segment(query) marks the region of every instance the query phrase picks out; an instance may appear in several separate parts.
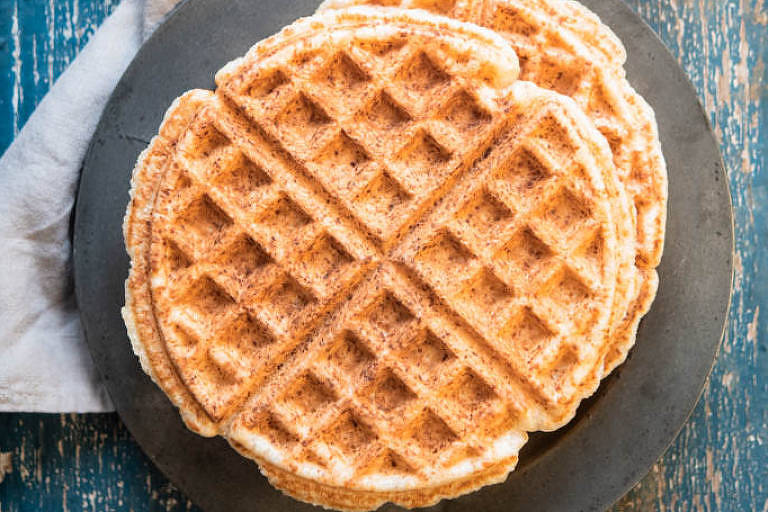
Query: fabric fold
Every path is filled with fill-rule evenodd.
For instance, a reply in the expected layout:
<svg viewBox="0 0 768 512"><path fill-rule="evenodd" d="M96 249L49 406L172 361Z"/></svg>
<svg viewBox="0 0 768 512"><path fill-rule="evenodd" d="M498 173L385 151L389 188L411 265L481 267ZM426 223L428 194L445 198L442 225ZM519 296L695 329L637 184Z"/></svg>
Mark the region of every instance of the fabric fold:
<svg viewBox="0 0 768 512"><path fill-rule="evenodd" d="M0 412L110 412L113 407L96 371L83 336L73 290L70 232L71 215L82 161L98 121L112 91L143 41L144 37L176 2L172 0L123 0L52 87L0 160L0 265L4 270L0 278Z"/></svg>

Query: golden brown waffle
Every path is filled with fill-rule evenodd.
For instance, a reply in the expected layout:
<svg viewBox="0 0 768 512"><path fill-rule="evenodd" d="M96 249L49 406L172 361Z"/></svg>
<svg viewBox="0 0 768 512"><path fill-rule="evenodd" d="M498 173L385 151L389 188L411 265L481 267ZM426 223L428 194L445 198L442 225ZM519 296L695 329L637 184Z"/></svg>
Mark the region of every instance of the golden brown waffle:
<svg viewBox="0 0 768 512"><path fill-rule="evenodd" d="M422 13L357 9L301 20L217 73L218 92L193 91L180 98L168 112L159 133L137 164L124 233L133 268L126 286L125 323L143 367L178 406L188 426L203 435L223 435L240 452L256 460L274 485L303 500L344 509L369 509L388 501L419 507L502 479L514 466L527 430L553 429L563 424L598 384L620 289L631 288L617 272L631 261L630 215L606 142L572 100L516 80L516 57L503 40L484 30Z"/></svg>
<svg viewBox="0 0 768 512"><path fill-rule="evenodd" d="M605 375L621 363L632 346L639 321L648 310L655 295L658 279L655 269L661 259L666 219L667 177L653 110L627 82L623 67L626 57L624 47L611 30L600 22L599 18L578 2L559 0L327 0L320 6L319 11L356 5L393 6L427 10L491 28L505 37L512 45L520 58L521 78L572 97L595 123L610 143L616 167L625 188L634 204L637 239L637 270L623 270L629 287L620 293L627 305L614 321L614 346L611 357L605 363Z"/></svg>

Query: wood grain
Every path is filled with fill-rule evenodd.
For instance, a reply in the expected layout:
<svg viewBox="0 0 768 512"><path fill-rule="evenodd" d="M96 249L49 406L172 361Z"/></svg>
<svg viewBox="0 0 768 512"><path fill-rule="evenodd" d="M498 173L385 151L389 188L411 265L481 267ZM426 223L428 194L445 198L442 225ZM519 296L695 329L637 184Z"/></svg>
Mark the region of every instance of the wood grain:
<svg viewBox="0 0 768 512"><path fill-rule="evenodd" d="M708 385L691 418L667 453L644 479L616 506L616 510L733 510L768 511L768 359L766 333L768 310L768 217L768 75L765 64L768 57L768 11L764 0L720 0L652 1L630 0L630 4L656 31L684 68L698 92L722 146L723 155L728 172L735 217L736 269L732 307L726 336Z"/></svg>
<svg viewBox="0 0 768 512"><path fill-rule="evenodd" d="M736 231L736 272L732 310L724 344L706 390L693 415L667 453L631 492L614 506L614 511L679 510L768 512L768 342L765 335L768 318L768 98L768 7L765 0L626 0L660 36L692 79L721 143L733 197ZM1 414L0 419L0 512L48 510L100 510L171 511L196 510L145 458L115 414L84 415ZM6 148L52 83L116 4L118 0L0 0L0 152Z"/></svg>

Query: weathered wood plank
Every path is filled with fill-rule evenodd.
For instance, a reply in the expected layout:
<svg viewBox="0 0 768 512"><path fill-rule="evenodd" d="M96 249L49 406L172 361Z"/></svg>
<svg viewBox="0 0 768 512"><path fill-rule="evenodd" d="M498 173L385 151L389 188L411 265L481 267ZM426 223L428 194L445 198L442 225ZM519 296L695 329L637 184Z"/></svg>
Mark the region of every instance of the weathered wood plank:
<svg viewBox="0 0 768 512"><path fill-rule="evenodd" d="M4 151L52 84L76 55L106 16L118 4L120 0L0 0L0 154Z"/></svg>
<svg viewBox="0 0 768 512"><path fill-rule="evenodd" d="M666 455L646 478L616 506L616 510L768 510L768 355L766 351L766 309L768 305L768 285L765 269L768 262L768 201L768 76L765 65L768 54L768 13L764 0L719 0L657 1L629 0L630 5L646 19L678 58L700 95L722 146L733 198L736 232L736 271L733 304L725 340L708 386L692 417Z"/></svg>
<svg viewBox="0 0 768 512"><path fill-rule="evenodd" d="M723 147L735 209L737 271L732 311L725 342L706 392L678 439L642 482L617 504L613 510L751 510L768 512L768 343L765 338L768 313L768 179L768 9L765 0L626 0L647 21L678 58L697 89ZM162 477L136 446L116 415L60 415L14 414L0 416L0 512L44 510L94 510L177 511L195 508ZM0 152L8 145L47 90L118 0L0 0Z"/></svg>
<svg viewBox="0 0 768 512"><path fill-rule="evenodd" d="M97 511L116 510L177 512L193 510L193 506L159 473L137 446L115 414L62 415L44 414L1 414L0 419L0 469L10 453L11 467L0 471L5 477L0 486L0 512L31 511Z"/></svg>

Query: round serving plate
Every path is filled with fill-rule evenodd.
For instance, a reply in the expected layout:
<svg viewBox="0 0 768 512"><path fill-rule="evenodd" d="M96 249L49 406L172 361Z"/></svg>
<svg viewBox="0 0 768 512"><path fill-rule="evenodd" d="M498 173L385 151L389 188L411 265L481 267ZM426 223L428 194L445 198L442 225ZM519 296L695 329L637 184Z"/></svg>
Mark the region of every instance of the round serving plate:
<svg viewBox="0 0 768 512"><path fill-rule="evenodd" d="M534 434L520 455L519 467L504 482L454 500L441 501L433 510L575 511L605 509L634 485L663 453L683 425L699 397L719 347L728 310L732 277L733 229L729 190L717 142L695 93L681 68L653 32L620 0L584 0L619 36L628 49L627 73L631 83L655 109L669 174L669 209L666 246L661 266L659 295L639 328L637 342L628 360L603 382L595 396L583 403L576 418L566 427L554 433ZM253 462L238 455L220 438L206 439L187 431L172 404L141 370L131 348L120 314L129 263L124 247L121 226L128 199L129 180L136 158L157 131L163 114L174 98L190 88L214 88L213 75L224 63L245 53L251 45L299 17L313 13L317 0L189 0L180 6L143 46L118 85L105 110L84 163L74 226L75 282L84 329L92 354L119 414L140 445L159 468L196 503L209 512L308 510L316 508L293 500L271 487Z"/></svg>

